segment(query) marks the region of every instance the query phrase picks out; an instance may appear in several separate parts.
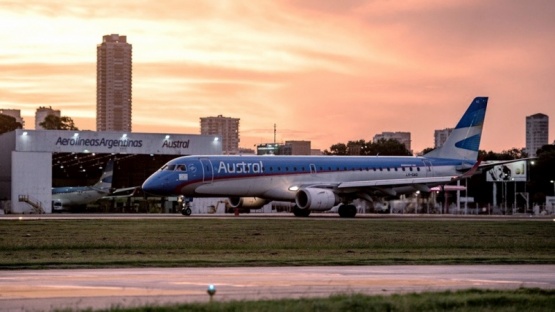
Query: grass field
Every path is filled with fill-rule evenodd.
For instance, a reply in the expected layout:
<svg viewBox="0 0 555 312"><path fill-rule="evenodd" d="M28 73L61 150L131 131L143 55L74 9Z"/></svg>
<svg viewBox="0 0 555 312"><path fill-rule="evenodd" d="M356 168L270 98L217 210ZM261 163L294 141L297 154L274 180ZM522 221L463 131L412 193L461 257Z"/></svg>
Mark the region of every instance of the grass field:
<svg viewBox="0 0 555 312"><path fill-rule="evenodd" d="M152 312L194 311L262 311L268 312L279 311L317 311L321 312L338 311L366 312L371 311L456 311L460 312L467 311L477 312L486 311L512 311L516 312L525 311L552 311L555 307L555 290L525 289L513 290L480 290L474 289L452 292L409 294L386 296L346 295L337 295L326 298L294 299L283 300L218 302L164 306L151 306L131 309L119 308L113 308L108 311L120 311L135 312L148 311Z"/></svg>
<svg viewBox="0 0 555 312"><path fill-rule="evenodd" d="M105 220L0 220L0 269L101 267L236 266L330 265L413 264L470 264L475 263L516 264L555 264L555 222L431 220L405 219L277 219L240 218L204 219L179 218L174 219Z"/></svg>

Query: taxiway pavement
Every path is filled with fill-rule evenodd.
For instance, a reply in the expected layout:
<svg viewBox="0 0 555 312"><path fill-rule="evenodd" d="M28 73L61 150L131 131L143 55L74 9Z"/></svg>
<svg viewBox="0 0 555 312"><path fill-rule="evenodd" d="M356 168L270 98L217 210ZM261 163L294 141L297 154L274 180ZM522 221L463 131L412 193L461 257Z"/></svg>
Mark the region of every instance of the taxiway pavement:
<svg viewBox="0 0 555 312"><path fill-rule="evenodd" d="M343 293L386 294L414 292L452 290L472 288L503 289L513 289L521 287L535 287L555 290L555 265L416 265L412 266L343 266L309 267L246 267L224 268L147 268L36 270L0 271L0 311L49 311L57 309L104 309L112 307L122 307L208 301L207 287L212 284L217 288L213 300L253 300L283 298L317 297Z"/></svg>

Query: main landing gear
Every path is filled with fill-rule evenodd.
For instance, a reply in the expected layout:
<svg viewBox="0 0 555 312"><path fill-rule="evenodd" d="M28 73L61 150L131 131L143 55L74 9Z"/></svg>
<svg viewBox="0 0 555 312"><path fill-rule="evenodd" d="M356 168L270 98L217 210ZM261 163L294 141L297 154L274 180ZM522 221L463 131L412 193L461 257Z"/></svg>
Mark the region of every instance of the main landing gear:
<svg viewBox="0 0 555 312"><path fill-rule="evenodd" d="M355 206L349 204L345 204L338 207L338 213L340 217L345 218L353 218L356 216L357 210ZM311 211L308 209L301 209L299 208L295 205L293 208L293 212L296 217L307 217L309 216Z"/></svg>
<svg viewBox="0 0 555 312"><path fill-rule="evenodd" d="M297 217L308 217L310 214L310 210L308 209L301 209L299 208L295 205L293 208L293 212L296 218Z"/></svg>
<svg viewBox="0 0 555 312"><path fill-rule="evenodd" d="M339 205L338 210L339 216L343 218L354 218L357 212L356 206L348 204L345 204L340 206Z"/></svg>

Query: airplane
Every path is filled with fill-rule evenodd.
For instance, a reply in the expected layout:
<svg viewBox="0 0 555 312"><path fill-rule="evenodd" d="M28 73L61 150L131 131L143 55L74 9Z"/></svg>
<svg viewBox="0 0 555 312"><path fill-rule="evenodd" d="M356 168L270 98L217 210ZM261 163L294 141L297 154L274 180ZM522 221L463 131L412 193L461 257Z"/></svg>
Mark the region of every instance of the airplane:
<svg viewBox="0 0 555 312"><path fill-rule="evenodd" d="M91 186L75 187L58 187L52 188L52 211L60 211L69 206L74 206L85 205L94 202L103 197L109 194L112 190L113 164L113 160L109 160L106 165L98 182Z"/></svg>
<svg viewBox="0 0 555 312"><path fill-rule="evenodd" d="M440 147L422 156L417 157L411 156L184 156L171 160L145 180L141 188L147 193L163 196L210 197L228 197L229 205L234 208L257 209L272 201L283 201L294 202L293 212L295 216L306 217L313 211L327 211L340 204L337 209L340 217L355 217L357 210L352 203L356 198L372 202L377 198L392 197L417 191L430 192L432 187L445 185L472 176L480 166L480 161L477 160L483 125L488 101L488 97L476 97L472 102L444 144Z"/></svg>

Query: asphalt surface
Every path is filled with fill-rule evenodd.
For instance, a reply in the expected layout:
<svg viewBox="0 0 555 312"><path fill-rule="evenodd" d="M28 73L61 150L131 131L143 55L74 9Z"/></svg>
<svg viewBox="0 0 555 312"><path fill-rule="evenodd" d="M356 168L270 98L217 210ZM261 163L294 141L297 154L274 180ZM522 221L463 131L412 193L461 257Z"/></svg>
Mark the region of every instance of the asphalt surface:
<svg viewBox="0 0 555 312"><path fill-rule="evenodd" d="M192 302L205 302L209 300L207 290L209 285L214 285L216 290L213 300L253 300L283 298L318 297L342 293L386 294L429 291L452 290L472 288L503 289L515 289L521 287L535 287L555 290L555 265L433 265L429 266L341 266L319 267L249 267L227 268L141 268L119 269L37 270L0 271L0 311L49 311L57 309L104 309L112 307L127 307Z"/></svg>
<svg viewBox="0 0 555 312"><path fill-rule="evenodd" d="M100 213L63 213L41 214L0 214L0 221L5 220L16 220L20 219L33 220L67 220L90 219L171 219L188 218L192 219L221 218L257 218L290 219L299 219L291 213L264 213L252 212L238 215L218 213L219 214L194 214L190 216L184 216L179 213L108 213L104 214ZM369 214L360 213L350 220L365 219L401 219L424 220L461 220L484 221L528 221L555 222L555 215L531 215L527 214L507 215L465 215L443 214ZM307 219L341 219L337 213L312 213Z"/></svg>

